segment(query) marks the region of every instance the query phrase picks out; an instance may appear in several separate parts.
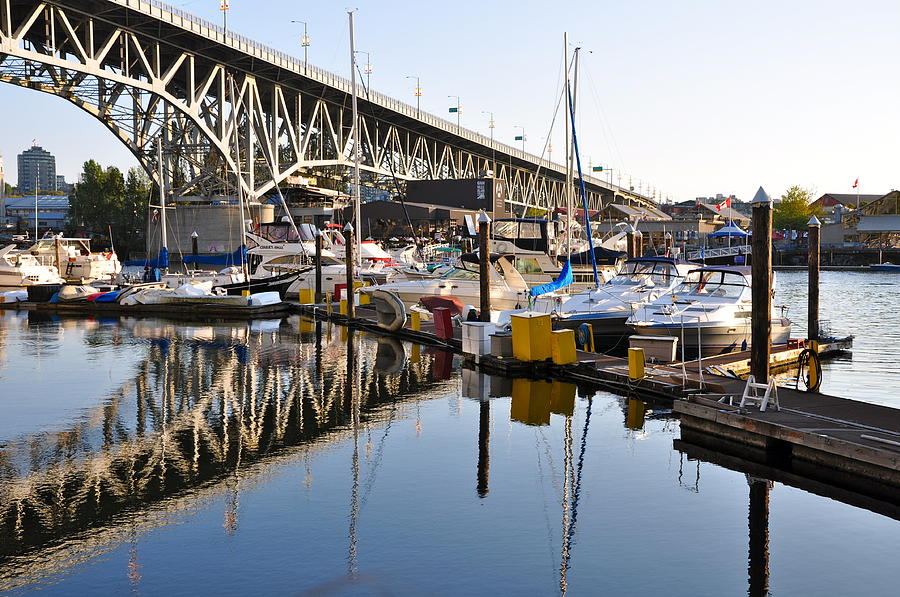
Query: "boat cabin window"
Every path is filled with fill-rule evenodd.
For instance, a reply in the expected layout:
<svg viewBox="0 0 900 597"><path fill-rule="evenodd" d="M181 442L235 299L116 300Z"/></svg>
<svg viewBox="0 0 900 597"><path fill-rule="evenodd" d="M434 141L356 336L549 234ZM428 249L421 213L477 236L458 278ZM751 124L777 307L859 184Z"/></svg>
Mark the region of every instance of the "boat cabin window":
<svg viewBox="0 0 900 597"><path fill-rule="evenodd" d="M654 272L654 264L647 262L627 262L619 272L609 283L620 285L637 285L642 283Z"/></svg>
<svg viewBox="0 0 900 597"><path fill-rule="evenodd" d="M467 280L479 280L479 273L471 271L457 268L453 268L440 277L444 279Z"/></svg>
<svg viewBox="0 0 900 597"><path fill-rule="evenodd" d="M253 232L272 243L295 242L299 240L297 235L289 224L285 223L269 223L265 224L261 224Z"/></svg>
<svg viewBox="0 0 900 597"><path fill-rule="evenodd" d="M669 286L678 275L677 269L672 264L666 263L659 263L654 266L653 272L650 278L654 285L659 286Z"/></svg>
<svg viewBox="0 0 900 597"><path fill-rule="evenodd" d="M539 274L543 273L543 269L537 260L538 259L527 257L516 257L515 262L515 269L522 274Z"/></svg>
<svg viewBox="0 0 900 597"><path fill-rule="evenodd" d="M674 292L676 296L680 295L701 297L706 296L735 299L740 297L744 290L749 287L748 281L744 276L737 273L722 271L695 271L690 273Z"/></svg>

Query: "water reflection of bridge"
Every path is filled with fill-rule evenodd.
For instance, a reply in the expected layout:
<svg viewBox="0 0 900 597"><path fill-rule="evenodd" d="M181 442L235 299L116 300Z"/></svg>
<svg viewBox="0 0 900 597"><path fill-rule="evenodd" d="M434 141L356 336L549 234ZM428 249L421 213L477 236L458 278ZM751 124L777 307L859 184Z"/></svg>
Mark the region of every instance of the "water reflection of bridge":
<svg viewBox="0 0 900 597"><path fill-rule="evenodd" d="M163 524L173 515L190 509L196 491L220 491L250 479L268 464L281 462L399 415L409 398L428 399L430 390L439 390L449 371L445 355L420 354L414 346L407 365L399 368L396 361L406 358L403 347L389 341L362 340L343 329L293 320L279 325L178 327L153 320L122 321L131 328L126 334L121 326L98 327L84 337L87 343L103 341L102 335L117 334L117 342L145 344L146 353L132 377L80 420L63 430L21 437L0 448L0 566L0 591L67 566L134 531L135 526ZM225 530L237 525L236 509L225 513ZM65 539L76 536L81 540L60 547Z"/></svg>

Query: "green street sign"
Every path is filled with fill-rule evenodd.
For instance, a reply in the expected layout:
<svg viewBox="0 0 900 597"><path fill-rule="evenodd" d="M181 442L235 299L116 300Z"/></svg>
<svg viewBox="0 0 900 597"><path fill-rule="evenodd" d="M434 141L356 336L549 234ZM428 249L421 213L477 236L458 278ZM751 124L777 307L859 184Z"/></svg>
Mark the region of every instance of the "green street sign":
<svg viewBox="0 0 900 597"><path fill-rule="evenodd" d="M601 172L605 169L604 168L603 166L594 166L592 169L592 171L597 172Z"/></svg>

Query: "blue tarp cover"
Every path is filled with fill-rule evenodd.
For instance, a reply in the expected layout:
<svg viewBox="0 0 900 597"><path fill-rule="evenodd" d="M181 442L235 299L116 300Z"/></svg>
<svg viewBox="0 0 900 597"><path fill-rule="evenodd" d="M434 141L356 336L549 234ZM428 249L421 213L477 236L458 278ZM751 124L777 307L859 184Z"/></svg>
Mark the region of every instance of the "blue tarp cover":
<svg viewBox="0 0 900 597"><path fill-rule="evenodd" d="M574 280L569 261L566 261L564 264L558 277L555 281L531 288L530 293L531 297L536 297L543 294L557 290L572 284Z"/></svg>

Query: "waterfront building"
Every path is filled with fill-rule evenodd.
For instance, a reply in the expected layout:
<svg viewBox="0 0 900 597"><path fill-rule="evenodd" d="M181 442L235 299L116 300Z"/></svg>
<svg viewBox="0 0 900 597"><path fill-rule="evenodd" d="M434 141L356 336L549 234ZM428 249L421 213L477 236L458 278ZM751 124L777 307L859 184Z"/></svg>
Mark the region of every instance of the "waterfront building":
<svg viewBox="0 0 900 597"><path fill-rule="evenodd" d="M831 193L825 193L813 202L810 207L814 210L819 210L823 215L826 221L838 221L842 214L872 202L884 196L880 194Z"/></svg>
<svg viewBox="0 0 900 597"><path fill-rule="evenodd" d="M47 231L59 232L64 229L68 218L69 204L68 196L48 195L37 195L37 215L38 233L42 234ZM7 197L4 202L2 224L7 228L15 228L17 232L23 233L27 231L33 235L35 224L35 195L19 197Z"/></svg>
<svg viewBox="0 0 900 597"><path fill-rule="evenodd" d="M29 149L22 152L18 157L18 192L23 195L34 194L36 190L48 192L57 190L57 182L55 157L48 151L39 146L35 145Z"/></svg>
<svg viewBox="0 0 900 597"><path fill-rule="evenodd" d="M900 191L895 190L870 200L863 199L870 196L860 196L861 208L850 211L844 211L841 217L823 226L821 239L823 244L850 247L880 248L879 249L900 247Z"/></svg>

